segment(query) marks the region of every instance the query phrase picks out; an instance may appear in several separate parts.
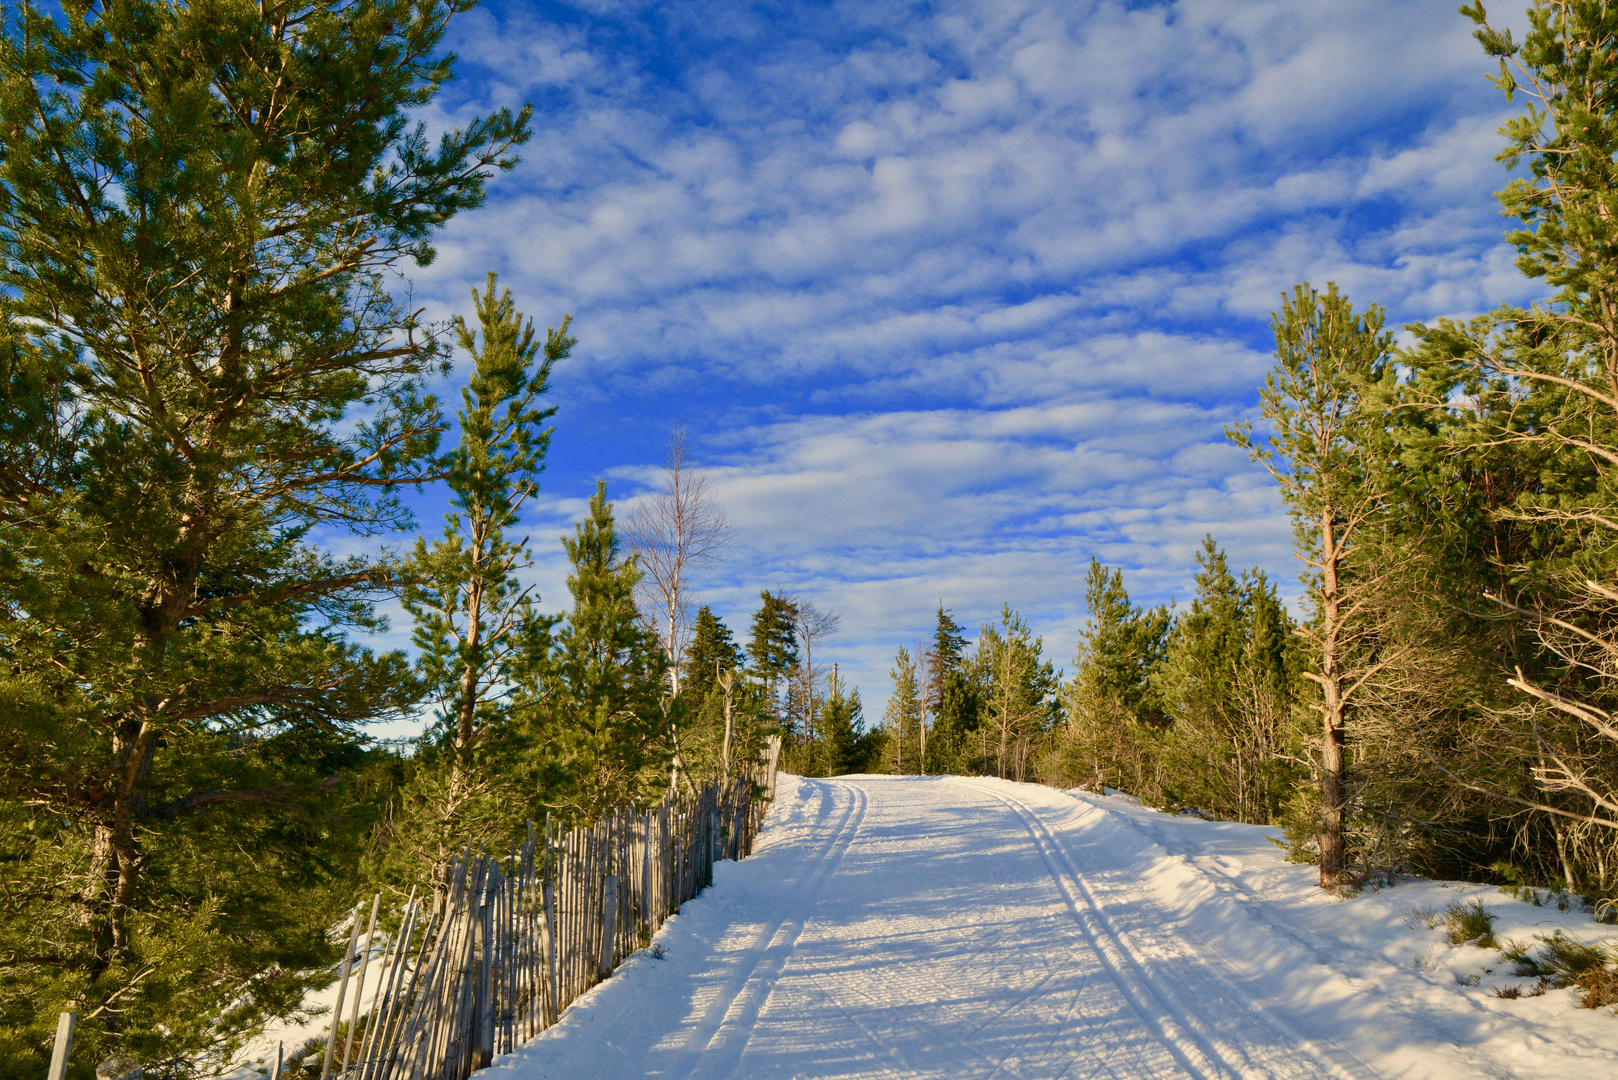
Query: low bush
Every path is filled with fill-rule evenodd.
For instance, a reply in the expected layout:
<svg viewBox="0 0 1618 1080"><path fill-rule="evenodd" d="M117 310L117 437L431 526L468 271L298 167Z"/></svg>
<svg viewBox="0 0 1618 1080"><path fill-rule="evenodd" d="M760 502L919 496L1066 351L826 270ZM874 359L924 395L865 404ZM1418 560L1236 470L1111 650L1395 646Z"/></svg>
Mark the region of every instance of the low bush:
<svg viewBox="0 0 1618 1080"><path fill-rule="evenodd" d="M1472 942L1483 948L1494 948L1496 943L1493 933L1495 915L1484 907L1480 899L1474 898L1468 902L1454 901L1444 909L1440 921L1448 930L1452 944L1459 945Z"/></svg>
<svg viewBox="0 0 1618 1080"><path fill-rule="evenodd" d="M1502 958L1512 964L1515 975L1539 977L1541 984L1559 988L1576 987L1581 1008L1597 1008L1618 1004L1618 955L1611 946L1580 941L1558 930L1548 937L1539 938L1536 947L1508 941L1501 951Z"/></svg>

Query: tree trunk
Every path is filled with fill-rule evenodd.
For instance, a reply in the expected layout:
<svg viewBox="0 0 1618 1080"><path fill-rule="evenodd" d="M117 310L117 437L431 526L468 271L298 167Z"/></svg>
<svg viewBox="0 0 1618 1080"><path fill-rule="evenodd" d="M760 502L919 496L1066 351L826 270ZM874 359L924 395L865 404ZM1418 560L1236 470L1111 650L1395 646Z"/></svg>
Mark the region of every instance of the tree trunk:
<svg viewBox="0 0 1618 1080"><path fill-rule="evenodd" d="M1321 776L1322 806L1318 841L1320 853L1320 886L1334 887L1347 883L1347 860L1344 838L1346 803L1344 707L1340 649L1341 614L1338 572L1343 553L1337 543L1334 508L1329 506L1322 516L1321 671L1317 678L1322 690L1323 708L1322 772Z"/></svg>

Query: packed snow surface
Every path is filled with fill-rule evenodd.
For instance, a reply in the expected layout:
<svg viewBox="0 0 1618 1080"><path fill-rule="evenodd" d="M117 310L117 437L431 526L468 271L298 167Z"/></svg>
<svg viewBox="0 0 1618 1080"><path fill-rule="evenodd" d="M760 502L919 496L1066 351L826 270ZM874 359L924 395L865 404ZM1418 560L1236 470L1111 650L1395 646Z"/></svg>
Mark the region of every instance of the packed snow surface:
<svg viewBox="0 0 1618 1080"><path fill-rule="evenodd" d="M1618 1077L1618 1016L1577 1008L1572 989L1507 1001L1492 991L1515 980L1495 950L1459 945L1403 913L1479 896L1497 917L1497 932L1524 940L1560 928L1590 942L1611 931L1578 911L1535 906L1481 886L1416 881L1342 900L1314 887L1315 869L1286 864L1266 829L1158 814L1128 799L979 779L864 777L809 781L784 776L755 856L718 866L716 884L667 923L653 944L579 1002L544 1037L497 1061L489 1080L693 1078L949 1077L953 1078L1390 1077Z"/></svg>

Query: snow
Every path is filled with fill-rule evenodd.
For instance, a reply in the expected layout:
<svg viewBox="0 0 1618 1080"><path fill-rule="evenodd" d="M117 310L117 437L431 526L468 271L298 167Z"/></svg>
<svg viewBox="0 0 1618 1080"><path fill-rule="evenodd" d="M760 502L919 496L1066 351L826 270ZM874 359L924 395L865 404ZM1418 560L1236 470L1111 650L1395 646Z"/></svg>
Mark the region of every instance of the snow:
<svg viewBox="0 0 1618 1080"><path fill-rule="evenodd" d="M1618 1075L1618 1016L1578 1008L1571 988L1508 1001L1492 992L1516 979L1496 951L1459 945L1405 913L1477 897L1497 916L1496 935L1525 941L1558 929L1590 942L1618 935L1577 910L1538 907L1485 886L1410 880L1343 900L1314 887L1315 868L1286 864L1270 829L1159 814L1129 798L978 779L857 777L815 781L783 776L754 858L716 867L716 884L667 923L653 944L575 1005L541 1038L496 1062L488 1080L566 1078L1099 1077L1434 1077L1591 1078Z"/></svg>

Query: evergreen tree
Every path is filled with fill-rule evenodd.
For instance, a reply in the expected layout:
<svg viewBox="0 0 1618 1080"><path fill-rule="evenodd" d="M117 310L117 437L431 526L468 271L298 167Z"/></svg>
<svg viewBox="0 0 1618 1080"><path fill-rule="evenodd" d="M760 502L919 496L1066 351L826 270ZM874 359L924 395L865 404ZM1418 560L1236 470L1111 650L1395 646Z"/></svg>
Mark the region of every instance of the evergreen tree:
<svg viewBox="0 0 1618 1080"><path fill-rule="evenodd" d="M944 679L940 701L935 708L934 719L927 746L927 772L938 773L988 772L987 742L980 753L978 735L982 732L985 691L974 671L960 662Z"/></svg>
<svg viewBox="0 0 1618 1080"><path fill-rule="evenodd" d="M835 776L870 771L869 740L863 730L863 708L857 688L848 689L840 679L834 666L827 697L820 706L819 727L822 733L821 753L824 764L824 775Z"/></svg>
<svg viewBox="0 0 1618 1080"><path fill-rule="evenodd" d="M1068 727L1058 751L1057 771L1066 783L1082 782L1098 788L1109 784L1129 790L1148 801L1157 797L1156 739L1167 721L1151 677L1163 661L1170 618L1166 607L1143 611L1131 603L1119 569L1108 570L1093 558L1087 575L1086 602L1090 618L1080 637L1074 678L1067 688Z"/></svg>
<svg viewBox="0 0 1618 1080"><path fill-rule="evenodd" d="M658 798L670 751L664 744L666 656L656 638L645 630L636 611L634 592L638 571L633 561L623 559L605 483L599 483L587 516L563 542L573 570L567 581L574 604L561 630L537 647L520 677L515 711L532 719L542 773L532 781L547 805L565 810L573 820L588 820L615 806Z"/></svg>
<svg viewBox="0 0 1618 1080"><path fill-rule="evenodd" d="M704 702L719 685L719 672L736 672L742 668L745 658L727 626L715 616L707 605L702 605L696 615L691 643L686 655L687 668L682 692L695 702Z"/></svg>
<svg viewBox="0 0 1618 1080"><path fill-rule="evenodd" d="M900 647L890 676L894 683L894 689L888 700L884 713L883 726L887 734L887 744L891 751L891 767L893 772L903 775L919 772L921 709L920 687L916 663L907 649Z"/></svg>
<svg viewBox="0 0 1618 1080"><path fill-rule="evenodd" d="M1322 806L1318 835L1321 885L1336 886L1347 882L1345 827L1350 808L1346 750L1348 720L1371 669L1388 658L1372 659L1375 626L1359 614L1378 584L1367 563L1354 564L1353 551L1363 532L1372 530L1381 504L1369 452L1376 416L1360 406L1364 391L1387 376L1391 336L1383 330L1383 313L1376 305L1358 313L1331 283L1323 296L1307 285L1298 285L1272 319L1277 361L1261 391L1262 409L1274 432L1267 440L1255 441L1248 426L1232 427L1227 434L1273 474L1292 515L1313 618L1303 629L1312 646L1307 677L1319 687L1319 709L1323 722L1319 761Z"/></svg>
<svg viewBox="0 0 1618 1080"><path fill-rule="evenodd" d="M417 861L444 873L453 854L496 823L501 807L521 813L523 798L490 798L500 777L491 736L506 735L505 711L513 687L513 662L533 651L533 643L553 622L533 611L531 592L517 577L533 563L526 541L507 540L506 530L518 524L523 506L536 491L552 429L541 427L556 411L538 406L555 363L567 355L575 341L567 335L568 319L538 341L534 327L516 312L509 289L498 294L492 273L482 294L473 293L478 331L458 317L455 326L460 346L474 358L475 367L459 413L460 443L447 459L447 484L453 497L443 537L430 548L420 539L406 570L409 580L401 599L415 620L414 638L427 686L441 706L431 740L445 749L446 769L421 761L416 782L435 788L426 820L397 820L393 838L415 853Z"/></svg>
<svg viewBox="0 0 1618 1080"><path fill-rule="evenodd" d="M945 686L949 676L960 668L965 642L961 627L952 619L949 611L940 604L931 648L926 697L929 708L936 717L944 696Z"/></svg>
<svg viewBox="0 0 1618 1080"><path fill-rule="evenodd" d="M1283 762L1290 752L1292 699L1290 665L1292 624L1272 586L1260 571L1245 572L1240 579L1231 574L1223 551L1208 536L1197 558L1196 593L1189 610L1172 624L1162 665L1151 676L1171 723L1162 746L1162 795L1166 803L1194 806L1224 818L1268 824L1277 815L1295 775Z"/></svg>
<svg viewBox="0 0 1618 1080"><path fill-rule="evenodd" d="M1022 780L1027 776L1033 754L1040 748L1059 715L1055 695L1060 682L1050 662L1042 659L1042 640L1032 634L1023 618L1004 604L999 628L986 624L980 632L980 657L988 679L983 697L984 721L990 730L996 775Z"/></svg>
<svg viewBox="0 0 1618 1080"><path fill-rule="evenodd" d="M441 416L421 385L440 365L434 341L387 293L389 272L432 259L431 234L457 212L480 204L490 172L516 164L510 149L527 138L527 115L502 112L445 134L435 149L406 121L452 77L439 43L458 2L315 0L291 18L278 6L131 1L108 5L7 5L0 15L0 532L0 819L11 903L0 912L0 952L12 959L0 1015L0 1058L39 1075L57 1009L80 1014L74 1060L94 1062L115 1048L149 1063L225 1048L256 1020L294 1002L332 952L320 929L350 899L340 881L349 825L340 790L362 760L360 724L407 711L417 694L402 656L369 654L346 636L379 628L369 602L393 575L384 561L323 553L317 536L386 532L410 525L394 486L431 478Z"/></svg>
<svg viewBox="0 0 1618 1080"><path fill-rule="evenodd" d="M765 590L760 593L761 607L753 616L748 656L753 676L765 689L770 715L780 724L787 725L789 716L789 703L781 699L787 688L787 680L798 661L797 637L794 622L795 607L790 600Z"/></svg>

